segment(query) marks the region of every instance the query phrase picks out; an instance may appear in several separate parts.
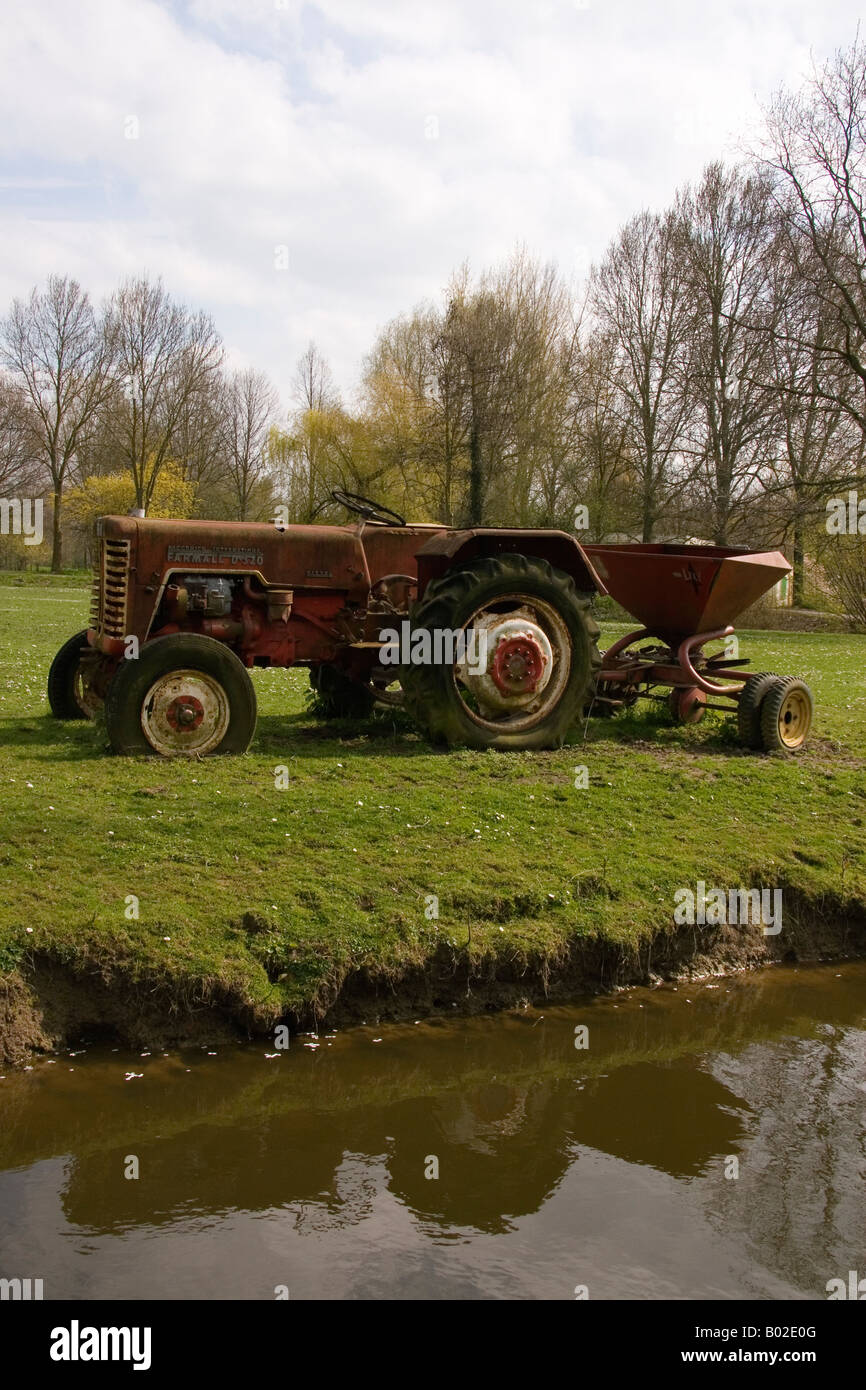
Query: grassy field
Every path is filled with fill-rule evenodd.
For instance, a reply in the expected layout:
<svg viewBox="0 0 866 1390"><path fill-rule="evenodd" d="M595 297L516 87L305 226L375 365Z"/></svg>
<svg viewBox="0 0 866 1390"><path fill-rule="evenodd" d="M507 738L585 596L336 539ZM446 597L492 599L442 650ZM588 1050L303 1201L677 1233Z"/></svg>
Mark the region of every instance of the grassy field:
<svg viewBox="0 0 866 1390"><path fill-rule="evenodd" d="M88 588L78 577L26 582L0 575L0 971L13 971L39 956L177 984L179 997L227 991L263 1020L329 995L355 967L393 975L450 947L455 957L558 960L577 936L632 944L673 922L674 892L701 879L713 887L782 886L831 913L862 912L866 897L866 636L741 634L741 648L756 669L804 676L817 696L818 722L810 747L794 758L748 754L737 745L731 720L715 713L690 730L673 726L657 706L574 729L571 745L555 752L514 754L436 751L399 716L385 712L358 726L322 723L308 711L306 671L255 672L260 715L256 739L245 757L191 763L111 757L99 726L53 721L44 695L48 664L62 641L85 624ZM289 789L276 790L274 769L289 767ZM589 787L574 787L579 765L588 768ZM438 919L429 916L430 894L438 898ZM131 918L130 894L138 898L138 920Z"/></svg>

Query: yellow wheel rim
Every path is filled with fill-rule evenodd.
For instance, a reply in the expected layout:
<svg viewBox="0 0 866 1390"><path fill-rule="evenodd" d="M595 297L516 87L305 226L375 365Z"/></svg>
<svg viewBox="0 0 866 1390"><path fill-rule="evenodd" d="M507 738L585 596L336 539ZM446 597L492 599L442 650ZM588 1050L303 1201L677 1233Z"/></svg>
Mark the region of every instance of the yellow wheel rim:
<svg viewBox="0 0 866 1390"><path fill-rule="evenodd" d="M800 747L807 738L812 723L812 711L811 702L806 692L795 688L786 695L780 707L778 722L780 739L786 748L792 749Z"/></svg>

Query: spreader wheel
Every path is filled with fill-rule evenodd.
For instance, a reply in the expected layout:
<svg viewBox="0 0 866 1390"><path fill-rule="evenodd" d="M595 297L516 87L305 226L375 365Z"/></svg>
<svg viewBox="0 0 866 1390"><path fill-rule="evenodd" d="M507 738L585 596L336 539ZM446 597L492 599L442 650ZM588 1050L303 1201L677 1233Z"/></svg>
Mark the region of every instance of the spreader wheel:
<svg viewBox="0 0 866 1390"><path fill-rule="evenodd" d="M791 677L785 678L778 677L763 698L760 713L762 744L767 752L777 751L792 752L801 748L807 740L813 720L814 704L812 693L807 685L800 679Z"/></svg>
<svg viewBox="0 0 866 1390"><path fill-rule="evenodd" d="M764 746L761 729L761 703L773 684L781 678L773 673L756 673L748 678L738 701L737 712L738 728L740 740L747 748L758 750Z"/></svg>
<svg viewBox="0 0 866 1390"><path fill-rule="evenodd" d="M703 720L706 712L707 694L697 686L686 688L675 688L671 690L668 702L671 715L676 721L685 724L695 724Z"/></svg>
<svg viewBox="0 0 866 1390"><path fill-rule="evenodd" d="M117 754L174 757L242 753L247 749L256 727L256 695L248 673L236 655L222 643L210 637L183 633L157 638L142 647L138 659L122 661L108 689L105 704L106 727L112 748Z"/></svg>

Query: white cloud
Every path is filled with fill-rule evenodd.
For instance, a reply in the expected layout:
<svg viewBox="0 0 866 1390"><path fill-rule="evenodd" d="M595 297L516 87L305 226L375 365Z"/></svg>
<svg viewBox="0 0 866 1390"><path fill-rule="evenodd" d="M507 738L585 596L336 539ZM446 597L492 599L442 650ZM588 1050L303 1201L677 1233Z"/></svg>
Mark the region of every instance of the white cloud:
<svg viewBox="0 0 866 1390"><path fill-rule="evenodd" d="M481 266L505 255L517 241L579 275L631 211L668 202L677 186L754 124L758 100L807 69L811 47L819 58L852 38L858 18L853 0L841 0L830 16L804 0L690 1L594 0L525 5L524 0L445 0L409 6L393 0L321 0L317 6L271 0L196 0L185 7L144 0L10 1L5 20L6 74L0 105L4 255L0 268L0 301L25 292L51 270L70 271L100 295L131 271L162 273L173 292L212 311L236 359L264 366L285 393L296 358L312 335L348 386L379 325L423 297L436 296L459 261ZM275 269L274 248L288 246L288 270Z"/></svg>

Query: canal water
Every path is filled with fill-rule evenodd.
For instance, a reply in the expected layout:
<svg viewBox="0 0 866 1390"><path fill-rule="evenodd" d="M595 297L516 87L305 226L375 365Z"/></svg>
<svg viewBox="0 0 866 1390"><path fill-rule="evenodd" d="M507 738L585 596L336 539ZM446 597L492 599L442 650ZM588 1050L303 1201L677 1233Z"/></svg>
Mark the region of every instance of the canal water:
<svg viewBox="0 0 866 1390"><path fill-rule="evenodd" d="M296 1038L286 1053L258 1043L144 1056L88 1042L5 1075L0 1087L0 1277L42 1278L45 1298L227 1299L573 1299L585 1289L590 1299L825 1299L827 1280L866 1273L866 963L777 969L732 979L646 990L487 1018L366 1026L338 1034Z"/></svg>

